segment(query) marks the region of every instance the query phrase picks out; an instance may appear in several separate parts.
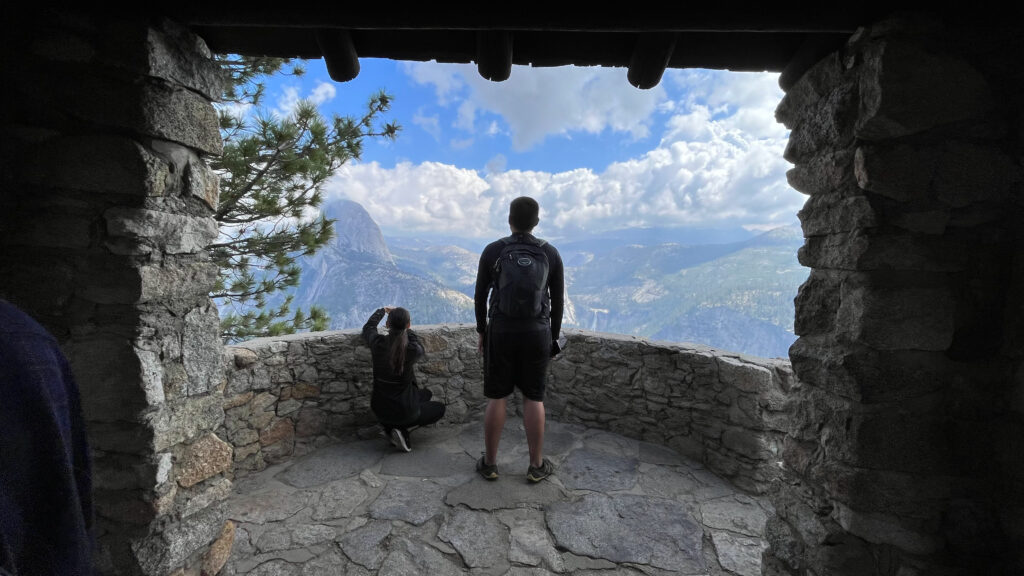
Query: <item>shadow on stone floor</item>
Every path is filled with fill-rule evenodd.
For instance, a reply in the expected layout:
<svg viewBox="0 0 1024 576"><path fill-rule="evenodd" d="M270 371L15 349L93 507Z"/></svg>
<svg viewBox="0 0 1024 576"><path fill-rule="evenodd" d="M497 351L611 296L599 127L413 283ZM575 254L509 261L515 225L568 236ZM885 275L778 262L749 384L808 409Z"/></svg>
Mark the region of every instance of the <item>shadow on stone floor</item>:
<svg viewBox="0 0 1024 576"><path fill-rule="evenodd" d="M556 475L535 485L525 480L528 453L521 420L510 418L503 434L498 464L501 477L492 483L477 476L473 465L483 449L482 423L476 422L455 428L423 428L412 433L413 452L399 452L383 437L325 447L295 460L237 480L228 515L238 525L231 556L222 574L257 576L444 574L520 575L591 574L602 576L678 574L758 576L768 504L764 499L744 494L696 463L667 448L599 430L548 421L544 452L557 466Z"/></svg>

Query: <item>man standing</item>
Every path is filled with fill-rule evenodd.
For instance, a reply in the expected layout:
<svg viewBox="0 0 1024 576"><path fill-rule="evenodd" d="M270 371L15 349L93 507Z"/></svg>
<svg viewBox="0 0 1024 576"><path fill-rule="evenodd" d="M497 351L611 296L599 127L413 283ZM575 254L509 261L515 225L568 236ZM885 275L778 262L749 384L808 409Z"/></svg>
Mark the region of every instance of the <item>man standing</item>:
<svg viewBox="0 0 1024 576"><path fill-rule="evenodd" d="M553 473L553 464L542 455L545 424L543 400L548 363L552 355L558 352L557 341L561 326L564 304L564 274L560 254L552 245L533 236L531 232L539 221L539 206L533 198L519 197L511 202L508 221L512 234L488 245L481 254L475 288L475 309L478 337L478 349L484 356L484 391L488 401L485 416L485 453L477 463L477 471L488 480L497 479L497 452L506 417L506 399L517 386L523 395L524 421L530 456L527 478L532 482L539 482Z"/></svg>

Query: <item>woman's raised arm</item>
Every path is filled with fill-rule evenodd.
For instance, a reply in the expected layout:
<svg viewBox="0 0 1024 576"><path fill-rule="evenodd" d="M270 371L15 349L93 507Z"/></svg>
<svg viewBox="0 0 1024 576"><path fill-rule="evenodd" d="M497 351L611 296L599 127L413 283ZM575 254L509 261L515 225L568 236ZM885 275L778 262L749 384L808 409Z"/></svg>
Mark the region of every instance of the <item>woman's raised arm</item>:
<svg viewBox="0 0 1024 576"><path fill-rule="evenodd" d="M374 337L379 335L377 330L377 326L386 313L387 309L388 308L382 307L373 312L362 328L362 336L367 345L371 345Z"/></svg>

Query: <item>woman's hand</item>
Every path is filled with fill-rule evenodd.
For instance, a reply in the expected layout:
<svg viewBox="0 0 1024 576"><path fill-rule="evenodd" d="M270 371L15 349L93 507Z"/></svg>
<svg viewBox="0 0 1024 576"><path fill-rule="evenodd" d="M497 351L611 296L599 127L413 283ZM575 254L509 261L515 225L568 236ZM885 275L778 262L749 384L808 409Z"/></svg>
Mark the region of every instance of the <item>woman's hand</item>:
<svg viewBox="0 0 1024 576"><path fill-rule="evenodd" d="M389 314L396 308L393 306L385 306L383 308L385 312L385 313Z"/></svg>

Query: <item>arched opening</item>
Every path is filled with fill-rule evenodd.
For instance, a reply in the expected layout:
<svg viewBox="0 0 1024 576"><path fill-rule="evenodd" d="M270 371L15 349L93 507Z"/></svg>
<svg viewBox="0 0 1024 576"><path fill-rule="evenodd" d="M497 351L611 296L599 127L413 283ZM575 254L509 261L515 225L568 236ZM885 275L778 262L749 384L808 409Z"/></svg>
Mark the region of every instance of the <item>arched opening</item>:
<svg viewBox="0 0 1024 576"><path fill-rule="evenodd" d="M523 193L539 200L543 217L534 233L559 249L565 268L565 328L624 334L659 341L700 343L721 350L768 358L786 357L793 340L793 300L807 273L795 256L803 240L797 213L807 197L786 184L786 128L775 121L774 112L783 94L776 74L706 70L667 70L659 87L643 92L624 82L624 69L598 67L513 68L512 76L500 84L481 78L473 66L365 59L360 77L336 89L323 63L309 60L301 77L275 75L266 86L260 113L287 116L303 97L315 102L326 116L362 110L362 97L386 85L393 96L387 119L403 126L396 140L364 139L361 160L347 162L323 186L325 215L335 220L336 237L317 254L297 259L302 271L294 296L293 307L321 306L330 318L329 329L359 328L384 296L413 310L416 324L475 323L473 297L481 251L491 240L508 235L508 202ZM238 314L241 307L228 301L221 315ZM254 129L257 112L249 108L246 119Z"/></svg>
<svg viewBox="0 0 1024 576"><path fill-rule="evenodd" d="M803 386L792 397L797 407L784 454L786 478L775 501L766 572L782 574L830 573L967 572L981 565L1008 573L1019 567L1021 386L1020 123L1019 41L1000 25L947 18L941 25L914 19L886 20L855 35L831 59L807 61L790 85L779 113L794 125L787 158L794 160L793 186L811 191L802 258L815 270L798 298L796 324L800 339L791 356ZM109 570L135 562L137 571L165 573L200 558L221 533L221 518L213 482L195 493L178 481L185 470L222 470L225 452L210 434L224 418L214 374L220 369L214 315L205 297L211 271L202 254L212 190L201 156L218 152L205 57L193 38L174 25L60 13L56 17L15 20L3 67L14 83L4 115L1 287L5 295L41 318L66 349L82 382L97 459L97 492Z"/></svg>

